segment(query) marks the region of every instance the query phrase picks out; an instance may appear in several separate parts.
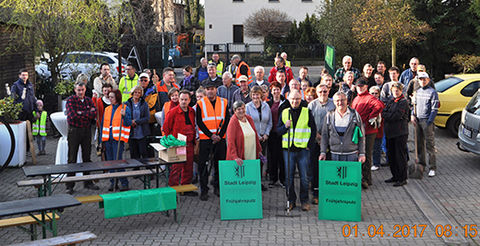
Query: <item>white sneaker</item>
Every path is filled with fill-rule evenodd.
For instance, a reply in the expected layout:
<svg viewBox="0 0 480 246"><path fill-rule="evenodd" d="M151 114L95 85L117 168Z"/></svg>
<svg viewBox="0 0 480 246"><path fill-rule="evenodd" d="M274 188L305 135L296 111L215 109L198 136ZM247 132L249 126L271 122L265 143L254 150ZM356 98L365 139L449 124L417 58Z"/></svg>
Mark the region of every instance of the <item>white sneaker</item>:
<svg viewBox="0 0 480 246"><path fill-rule="evenodd" d="M437 174L435 174L435 170L430 170L428 174L429 177L433 177Z"/></svg>
<svg viewBox="0 0 480 246"><path fill-rule="evenodd" d="M372 166L371 169L371 171L375 171L379 169L380 168L376 166Z"/></svg>

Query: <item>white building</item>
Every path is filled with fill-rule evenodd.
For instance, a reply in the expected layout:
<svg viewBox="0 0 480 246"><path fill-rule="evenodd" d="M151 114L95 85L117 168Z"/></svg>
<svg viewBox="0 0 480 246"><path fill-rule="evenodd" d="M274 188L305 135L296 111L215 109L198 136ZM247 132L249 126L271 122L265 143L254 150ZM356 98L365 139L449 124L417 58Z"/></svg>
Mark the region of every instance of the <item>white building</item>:
<svg viewBox="0 0 480 246"><path fill-rule="evenodd" d="M264 41L261 39L256 39L245 36L243 30L243 23L251 14L262 8L266 8L275 9L287 13L292 19L298 22L305 20L306 14L311 15L316 12L321 0L205 0L205 43L207 44L223 44L227 43L242 44L260 44Z"/></svg>

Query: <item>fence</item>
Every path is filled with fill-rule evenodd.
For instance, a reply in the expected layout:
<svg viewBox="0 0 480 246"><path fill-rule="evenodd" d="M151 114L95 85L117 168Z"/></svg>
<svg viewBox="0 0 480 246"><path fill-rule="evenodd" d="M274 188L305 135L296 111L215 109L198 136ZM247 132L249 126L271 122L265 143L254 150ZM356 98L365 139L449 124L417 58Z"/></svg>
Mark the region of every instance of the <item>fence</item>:
<svg viewBox="0 0 480 246"><path fill-rule="evenodd" d="M223 44L205 44L205 50L209 56L214 52L219 54L223 60L229 61L229 59L234 54L240 54L244 60L252 64L261 64L269 66L273 64L273 60L277 53L286 52L289 60L294 60L296 65L302 65L321 64L324 58L324 45L319 43L315 44L266 44L268 45L260 44L244 44L227 43Z"/></svg>

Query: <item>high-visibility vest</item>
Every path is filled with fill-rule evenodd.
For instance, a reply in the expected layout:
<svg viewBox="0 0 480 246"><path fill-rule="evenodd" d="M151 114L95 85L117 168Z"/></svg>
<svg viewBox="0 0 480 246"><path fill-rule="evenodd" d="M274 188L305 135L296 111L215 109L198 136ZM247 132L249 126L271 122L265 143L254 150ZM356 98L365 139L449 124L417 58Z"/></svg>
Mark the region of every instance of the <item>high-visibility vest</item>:
<svg viewBox="0 0 480 246"><path fill-rule="evenodd" d="M219 125L222 120L225 125L226 110L227 106L227 100L223 98L217 97L216 96L215 109L213 107L209 99L205 97L198 102L199 110L201 110L202 116L202 120L205 125L210 131L213 134L218 134L216 129L220 129ZM205 135L199 128L199 136L201 140L210 139L207 135ZM225 136L222 137L225 138Z"/></svg>
<svg viewBox="0 0 480 246"><path fill-rule="evenodd" d="M121 117L121 108L126 109L126 105L122 104L115 110L112 123L111 121L112 117L111 117L113 105L108 106L105 110L104 116L104 120L102 132L102 141L105 142L109 140L110 134L110 129L112 129L112 135L115 141L119 141L120 129L120 122L122 121ZM130 127L126 126L122 124L121 134L120 138L123 142L127 143L129 138L130 132Z"/></svg>
<svg viewBox="0 0 480 246"><path fill-rule="evenodd" d="M290 67L291 69L291 62L287 60L285 60L285 65L286 67ZM276 66L275 62L274 61L274 66Z"/></svg>
<svg viewBox="0 0 480 246"><path fill-rule="evenodd" d="M248 72L247 75L248 79L247 84L249 84L253 82L253 78L251 74L250 68L246 62L245 61L241 61L238 66L237 69L236 78L236 82L239 87L240 85L240 84L238 80L239 78L242 74L240 72L240 67L244 65L248 68Z"/></svg>
<svg viewBox="0 0 480 246"><path fill-rule="evenodd" d="M138 84L138 80L139 78L137 74L136 73L133 79L129 79L128 75L121 78L120 82L119 83L119 89L122 94L122 103L126 102L130 97L132 88L133 88Z"/></svg>
<svg viewBox="0 0 480 246"><path fill-rule="evenodd" d="M224 63L223 62L219 60L219 62L217 63L212 60L210 60L209 63L216 63L217 65L216 67L217 71L217 75L220 77L222 77L223 74L222 74L224 66Z"/></svg>
<svg viewBox="0 0 480 246"><path fill-rule="evenodd" d="M32 135L35 136L39 134L41 136L47 136L46 129L47 112L46 111L42 111L40 119L38 119L33 123L32 130ZM33 114L35 115L35 111Z"/></svg>
<svg viewBox="0 0 480 246"><path fill-rule="evenodd" d="M293 121L290 127L289 132L285 133L282 137L282 148L289 148L288 142L292 147L292 143L295 147L302 148L307 148L308 142L310 138L311 133L311 129L308 125L309 119L309 113L308 108L302 106L301 112L296 124L295 128L293 128ZM288 108L282 111L282 119L283 123L290 119L291 121L290 110L292 109ZM288 139L290 136L290 140Z"/></svg>

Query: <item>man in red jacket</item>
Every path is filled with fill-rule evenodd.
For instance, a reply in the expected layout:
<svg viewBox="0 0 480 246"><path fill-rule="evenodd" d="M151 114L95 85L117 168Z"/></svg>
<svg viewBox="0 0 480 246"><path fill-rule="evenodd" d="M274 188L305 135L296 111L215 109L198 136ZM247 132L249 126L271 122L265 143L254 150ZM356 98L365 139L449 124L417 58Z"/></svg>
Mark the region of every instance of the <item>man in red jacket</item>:
<svg viewBox="0 0 480 246"><path fill-rule="evenodd" d="M195 126L195 112L192 107L188 106L190 102L190 93L183 89L179 94L179 105L171 109L166 116L163 128L165 136L172 135L177 138L179 133L185 135L187 138L187 158L186 163L172 165L172 166L169 178L169 186L183 185L192 183L193 171L193 163L195 139L196 135ZM197 192L184 192L185 195L197 196Z"/></svg>
<svg viewBox="0 0 480 246"><path fill-rule="evenodd" d="M278 70L283 70L285 71L286 79L287 86L291 80L294 79L293 73L290 67L285 66L285 60L281 57L276 57L275 60L275 67L273 67L270 71L269 77L268 78L268 82L271 83L276 80L276 74Z"/></svg>
<svg viewBox="0 0 480 246"><path fill-rule="evenodd" d="M357 95L352 102L352 106L359 114L365 127L365 149L366 161L362 165L362 188L366 189L370 185L372 185L371 172L372 159L374 142L378 131L379 126L377 126L376 118L382 111L384 107L384 104L373 96L368 92L368 80L362 77L357 80L356 85Z"/></svg>

